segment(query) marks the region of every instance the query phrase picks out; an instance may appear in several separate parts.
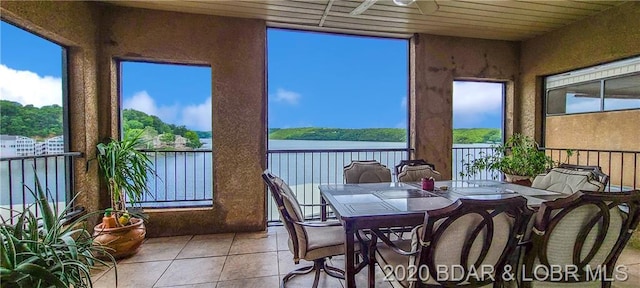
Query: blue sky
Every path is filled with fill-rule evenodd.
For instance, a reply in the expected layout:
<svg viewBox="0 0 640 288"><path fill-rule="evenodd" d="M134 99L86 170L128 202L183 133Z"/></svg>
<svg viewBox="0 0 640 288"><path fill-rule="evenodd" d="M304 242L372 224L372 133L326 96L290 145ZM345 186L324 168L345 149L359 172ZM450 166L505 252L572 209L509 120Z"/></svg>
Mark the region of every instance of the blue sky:
<svg viewBox="0 0 640 288"><path fill-rule="evenodd" d="M269 128L309 127L368 128L406 128L408 83L408 40L349 36L274 29L268 29L268 68ZM139 110L160 117L163 121L197 130L209 130L211 121L211 75L215 69L208 67L131 62L123 62L123 107ZM38 106L61 104L61 47L3 22L0 25L0 88L2 99ZM454 128L489 127L500 127L501 85L483 83L481 88L477 83L466 83L454 84Z"/></svg>

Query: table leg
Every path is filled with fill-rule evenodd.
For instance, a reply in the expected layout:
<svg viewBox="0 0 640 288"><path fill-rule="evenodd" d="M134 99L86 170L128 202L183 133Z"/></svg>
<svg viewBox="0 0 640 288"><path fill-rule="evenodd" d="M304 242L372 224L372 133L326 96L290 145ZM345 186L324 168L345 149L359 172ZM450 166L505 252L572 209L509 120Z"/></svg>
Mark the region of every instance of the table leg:
<svg viewBox="0 0 640 288"><path fill-rule="evenodd" d="M352 288L356 287L355 278L355 250L354 246L355 238L355 230L352 224L353 223L345 222L343 226L345 231L345 239L344 243L345 247L345 282L347 288Z"/></svg>
<svg viewBox="0 0 640 288"><path fill-rule="evenodd" d="M326 221L327 219L327 213L326 202L324 198L325 197L320 197L321 199L321 221Z"/></svg>

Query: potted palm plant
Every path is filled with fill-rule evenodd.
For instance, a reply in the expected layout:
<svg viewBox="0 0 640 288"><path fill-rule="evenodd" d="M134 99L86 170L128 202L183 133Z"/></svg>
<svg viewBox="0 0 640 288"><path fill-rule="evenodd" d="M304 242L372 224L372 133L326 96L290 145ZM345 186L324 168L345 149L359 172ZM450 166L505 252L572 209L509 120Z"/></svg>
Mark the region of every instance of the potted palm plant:
<svg viewBox="0 0 640 288"><path fill-rule="evenodd" d="M136 149L144 146L140 133L132 135L128 134L120 141L112 139L105 143L99 143L97 147L98 153L97 158L102 177L106 184L111 203L110 208L106 209L103 221L94 227L95 242L109 248L111 254L116 258L122 258L135 254L143 241L146 234L143 218L130 212L129 209L138 205L144 193L148 193L147 181L150 175L155 175L152 163L146 154Z"/></svg>
<svg viewBox="0 0 640 288"><path fill-rule="evenodd" d="M531 184L530 180L537 175L545 172L554 166L554 161L545 152L540 150L538 144L530 137L516 133L508 139L505 143L492 146L494 153L483 153L479 156L468 161L466 159L462 159L463 171L459 173L461 177L470 177L482 171L490 170L497 171L501 171L505 176L505 181L527 185Z"/></svg>

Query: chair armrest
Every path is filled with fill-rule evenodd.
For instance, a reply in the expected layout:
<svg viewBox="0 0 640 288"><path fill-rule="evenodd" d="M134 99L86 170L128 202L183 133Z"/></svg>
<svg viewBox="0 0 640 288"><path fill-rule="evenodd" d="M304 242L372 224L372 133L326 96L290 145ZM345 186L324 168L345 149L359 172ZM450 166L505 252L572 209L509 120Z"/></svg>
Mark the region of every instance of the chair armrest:
<svg viewBox="0 0 640 288"><path fill-rule="evenodd" d="M378 238L393 251L398 254L405 256L414 256L418 254L420 250L412 251L406 251L400 248L392 241L386 236L385 236L383 232L378 229L371 229L371 232L377 237L371 238L373 239Z"/></svg>
<svg viewBox="0 0 640 288"><path fill-rule="evenodd" d="M297 225L309 227L326 227L337 226L341 226L343 225L339 222L302 222L290 220L293 223Z"/></svg>
<svg viewBox="0 0 640 288"><path fill-rule="evenodd" d="M329 204L299 204L299 206L326 206Z"/></svg>

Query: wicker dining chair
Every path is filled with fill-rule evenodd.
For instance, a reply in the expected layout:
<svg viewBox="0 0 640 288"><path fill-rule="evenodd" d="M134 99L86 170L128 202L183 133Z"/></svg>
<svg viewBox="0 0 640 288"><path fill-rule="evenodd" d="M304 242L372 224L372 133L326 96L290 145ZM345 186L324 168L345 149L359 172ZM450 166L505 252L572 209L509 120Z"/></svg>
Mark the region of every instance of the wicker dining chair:
<svg viewBox="0 0 640 288"><path fill-rule="evenodd" d="M629 240L640 219L640 190L627 192L602 192L580 191L568 197L542 203L536 217L530 242L527 246L524 258L524 276L520 281L523 287L553 287L560 286L583 287L588 286L611 287L611 279L621 275L614 275L616 261ZM553 266L561 276L552 278L549 272Z"/></svg>
<svg viewBox="0 0 640 288"><path fill-rule="evenodd" d="M384 165L374 160L367 160L365 161L352 161L349 165L345 166L343 171L344 175L345 183L349 184L352 183L370 183L391 182L391 173L389 169Z"/></svg>
<svg viewBox="0 0 640 288"><path fill-rule="evenodd" d="M523 196L494 200L459 199L449 206L439 209L426 212L424 223L412 230L412 240L392 241L379 230L373 230L369 258L378 263L387 278L396 286L407 287L480 287L493 284L495 288L504 284L501 277L507 264L511 262L515 251L526 231L526 226L533 212L527 206L527 200ZM464 267L456 277L443 277L437 267L450 267ZM369 267L369 287L375 284L375 264L371 261ZM479 272L484 267L492 267L493 273L474 278L473 271ZM413 274L400 275L399 271Z"/></svg>
<svg viewBox="0 0 640 288"><path fill-rule="evenodd" d="M435 171L436 169L435 165L427 162L426 160L422 159L411 159L407 160L401 160L400 163L395 166L395 174L396 176L400 174L406 166L416 166L427 165L431 167L431 169Z"/></svg>
<svg viewBox="0 0 640 288"><path fill-rule="evenodd" d="M305 221L304 215L295 195L287 184L280 178L274 175L270 171L266 170L262 174L263 179L267 185L277 205L282 220L289 235L288 247L293 255L293 259L296 265L302 259L309 261L313 261L313 266L308 266L300 268L290 272L282 278L281 288L285 287L285 283L295 276L315 272L313 287L317 287L321 271L332 277L340 279L344 279L344 271L338 268L328 265L326 261L330 257L344 254L344 230L340 222L336 221L313 222L309 221ZM359 251L360 245L356 245L356 251Z"/></svg>
<svg viewBox="0 0 640 288"><path fill-rule="evenodd" d="M437 181L442 180L442 176L439 172L434 170L431 165L418 165L416 166L404 166L404 167L397 177L399 182L419 182L423 178L428 178L433 177Z"/></svg>

